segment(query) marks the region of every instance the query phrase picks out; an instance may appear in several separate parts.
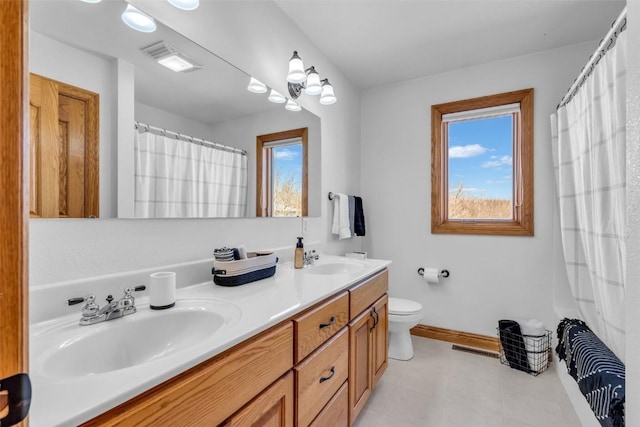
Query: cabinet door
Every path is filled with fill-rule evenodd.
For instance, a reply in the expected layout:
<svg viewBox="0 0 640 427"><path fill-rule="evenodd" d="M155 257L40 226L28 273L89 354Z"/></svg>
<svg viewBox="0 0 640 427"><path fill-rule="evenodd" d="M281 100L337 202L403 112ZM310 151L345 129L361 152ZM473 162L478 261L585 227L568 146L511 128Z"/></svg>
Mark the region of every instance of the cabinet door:
<svg viewBox="0 0 640 427"><path fill-rule="evenodd" d="M349 391L350 421L354 421L364 406L371 393L373 382L372 376L373 372L371 368L373 355L372 336L371 330L374 323L374 318L371 314L371 310L366 310L349 324L350 355L349 374Z"/></svg>
<svg viewBox="0 0 640 427"><path fill-rule="evenodd" d="M375 386L387 367L388 356L388 296L386 295L376 301L372 308L375 326L372 331L372 352L373 388Z"/></svg>
<svg viewBox="0 0 640 427"><path fill-rule="evenodd" d="M294 390L293 373L289 372L288 374L277 381L228 420L224 425L226 427L238 426L283 427L293 427L294 412L293 401Z"/></svg>

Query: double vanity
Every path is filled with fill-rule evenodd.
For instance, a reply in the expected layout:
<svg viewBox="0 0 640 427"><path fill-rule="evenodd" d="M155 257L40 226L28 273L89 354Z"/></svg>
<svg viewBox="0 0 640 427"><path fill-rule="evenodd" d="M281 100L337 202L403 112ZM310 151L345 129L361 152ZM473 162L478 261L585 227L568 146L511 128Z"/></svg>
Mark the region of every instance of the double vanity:
<svg viewBox="0 0 640 427"><path fill-rule="evenodd" d="M150 310L146 291L136 298L137 313L89 326L79 326L80 307L66 309L69 314L44 316L31 324L30 348L30 373L34 389L30 420L32 426L102 425L211 425L348 426L356 418L387 365L388 261L347 259L343 257L323 256L317 264L298 271L289 263L279 264L274 277L234 288L216 286L211 281L178 288L175 308L164 310ZM77 282L54 290L62 305L67 297L78 296L62 294L78 287ZM189 266L190 270L207 267L207 260ZM122 289L138 283L122 283ZM32 299L38 304L44 295ZM85 293L97 291L86 287Z"/></svg>

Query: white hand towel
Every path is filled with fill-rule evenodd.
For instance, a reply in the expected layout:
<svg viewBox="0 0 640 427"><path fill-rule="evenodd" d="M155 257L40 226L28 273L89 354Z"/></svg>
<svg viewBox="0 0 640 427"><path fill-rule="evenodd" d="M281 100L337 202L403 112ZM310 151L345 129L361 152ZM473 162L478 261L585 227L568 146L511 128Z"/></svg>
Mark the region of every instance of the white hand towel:
<svg viewBox="0 0 640 427"><path fill-rule="evenodd" d="M534 319L515 319L519 324L527 353L529 367L532 371L539 372L546 370L548 363L548 349L547 345L549 344L544 325L541 321Z"/></svg>
<svg viewBox="0 0 640 427"><path fill-rule="evenodd" d="M349 214L349 201L347 195L340 193L334 193L333 203L334 201L334 213L332 225L332 234L336 234L341 239L351 238L352 236L350 229Z"/></svg>

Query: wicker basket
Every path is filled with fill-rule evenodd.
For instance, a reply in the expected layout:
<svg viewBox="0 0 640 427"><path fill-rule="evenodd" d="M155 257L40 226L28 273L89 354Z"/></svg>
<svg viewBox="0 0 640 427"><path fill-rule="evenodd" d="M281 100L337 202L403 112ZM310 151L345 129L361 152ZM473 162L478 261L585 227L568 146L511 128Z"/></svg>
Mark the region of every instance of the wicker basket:
<svg viewBox="0 0 640 427"><path fill-rule="evenodd" d="M238 286L267 278L273 276L276 270L277 257L274 253L268 252L249 252L246 259L230 261L220 261L214 260L214 266L212 270L213 278L214 283L221 286Z"/></svg>

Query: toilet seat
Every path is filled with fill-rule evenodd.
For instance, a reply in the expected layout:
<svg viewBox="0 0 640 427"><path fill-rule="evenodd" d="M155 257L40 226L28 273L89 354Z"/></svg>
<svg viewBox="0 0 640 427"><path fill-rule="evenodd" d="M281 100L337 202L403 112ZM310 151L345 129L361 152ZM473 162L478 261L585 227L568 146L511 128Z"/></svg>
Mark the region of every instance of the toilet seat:
<svg viewBox="0 0 640 427"><path fill-rule="evenodd" d="M410 300L400 298L390 297L388 307L389 315L400 316L412 316L420 313L422 309L422 305L417 302Z"/></svg>

